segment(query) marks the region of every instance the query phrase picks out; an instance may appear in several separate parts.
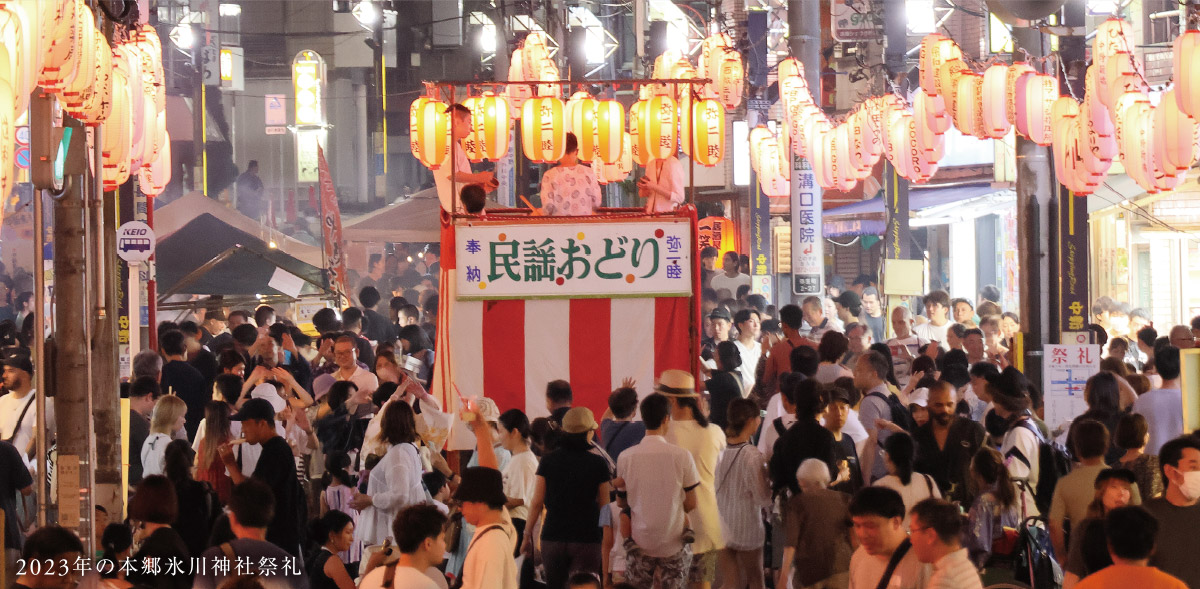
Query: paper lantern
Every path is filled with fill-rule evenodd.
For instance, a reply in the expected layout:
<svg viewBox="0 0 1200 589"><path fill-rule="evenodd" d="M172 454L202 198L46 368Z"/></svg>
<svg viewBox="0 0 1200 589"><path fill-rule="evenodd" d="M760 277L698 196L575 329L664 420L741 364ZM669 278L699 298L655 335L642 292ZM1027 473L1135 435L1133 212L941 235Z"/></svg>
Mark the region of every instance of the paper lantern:
<svg viewBox="0 0 1200 589"><path fill-rule="evenodd" d="M593 164L593 168L596 172L599 183L604 184L623 181L629 174L633 168L631 134L621 131L621 140L617 144L620 150L620 155L611 162L601 160Z"/></svg>
<svg viewBox="0 0 1200 589"><path fill-rule="evenodd" d="M519 119L524 102L533 96L533 87L525 84L511 84L504 88L510 108L510 116L515 119ZM522 54L524 49L518 48L513 51L510 61L508 80L511 82L524 80L524 64Z"/></svg>
<svg viewBox="0 0 1200 589"><path fill-rule="evenodd" d="M170 142L168 135L164 141L164 147L153 161L139 169L139 186L144 193L152 197L161 194L171 179L172 172Z"/></svg>
<svg viewBox="0 0 1200 589"><path fill-rule="evenodd" d="M745 77L741 55L735 51L725 51L723 55L716 75L717 85L717 99L728 109L736 109L741 104L744 87Z"/></svg>
<svg viewBox="0 0 1200 589"><path fill-rule="evenodd" d="M510 111L506 100L490 92L486 92L476 99L472 113L472 135L478 155L481 160L497 161L507 153L510 135L509 131L511 122Z"/></svg>
<svg viewBox="0 0 1200 589"><path fill-rule="evenodd" d="M719 33L708 36L701 44L701 55L696 68L698 77L711 80L702 89L705 97L720 99L724 92L722 87L723 83L720 77L723 62L728 59L732 62L736 62L740 71L741 58L736 49L733 39L726 33Z"/></svg>
<svg viewBox="0 0 1200 589"><path fill-rule="evenodd" d="M585 92L576 92L566 104L567 116L566 114L567 131L575 135L578 143L578 160L585 162L592 162L596 156L596 125L597 101Z"/></svg>
<svg viewBox="0 0 1200 589"><path fill-rule="evenodd" d="M1022 78L1023 82L1024 100L1018 102L1017 115L1017 130L1024 135L1039 145L1049 145L1051 140L1051 110L1055 101L1059 98L1059 85L1056 77L1048 75L1037 74L1033 76ZM1017 85L1021 87L1021 80Z"/></svg>
<svg viewBox="0 0 1200 589"><path fill-rule="evenodd" d="M127 77L128 67L121 67L119 60L114 62L114 68L112 72L112 108L106 122L101 144L102 162L102 177L105 191L115 190L129 178L128 157L129 153L131 126L129 105L130 99Z"/></svg>
<svg viewBox="0 0 1200 589"><path fill-rule="evenodd" d="M781 148L776 137L764 125L751 130L749 137L751 162L758 176L760 186L764 194L770 197L785 197L790 195L788 178L785 171L781 169L779 152Z"/></svg>
<svg viewBox="0 0 1200 589"><path fill-rule="evenodd" d="M555 162L562 158L565 148L565 107L560 99L552 97L536 97L527 101L523 108L522 123L522 140L524 152L527 158L534 163L544 163Z"/></svg>
<svg viewBox="0 0 1200 589"><path fill-rule="evenodd" d="M980 103L980 93L982 81L982 76L968 72L963 72L957 79L955 94L954 121L956 128L965 135L976 135L980 130L975 127L974 110L976 104Z"/></svg>
<svg viewBox="0 0 1200 589"><path fill-rule="evenodd" d="M1080 121L1080 134L1088 150L1080 154L1084 166L1093 173L1102 173L1107 172L1112 162L1118 155L1118 147L1115 135L1114 117L1110 114L1110 110L1099 99L1097 85L1097 74L1104 68L1094 65L1088 68L1085 80L1085 99L1081 106Z"/></svg>
<svg viewBox="0 0 1200 589"><path fill-rule="evenodd" d="M34 59L39 32L32 29L24 8L18 4L10 4L0 7L0 39L4 40L0 48L0 78L9 82L14 96L14 116L18 118L27 111L29 96L37 82L37 66Z"/></svg>
<svg viewBox="0 0 1200 589"><path fill-rule="evenodd" d="M1200 130L1195 119L1180 110L1176 96L1178 87L1165 93L1155 111L1155 137L1157 149L1156 158L1170 175L1177 175L1191 167L1196 160L1198 134Z"/></svg>
<svg viewBox="0 0 1200 589"><path fill-rule="evenodd" d="M1132 52L1134 48L1134 32L1131 24L1118 18L1114 17L1108 19L1096 27L1096 32L1092 44L1092 53L1095 63L1101 63L1113 54L1120 52Z"/></svg>
<svg viewBox="0 0 1200 589"><path fill-rule="evenodd" d="M444 103L430 97L419 97L410 107L410 144L414 157L428 168L436 170L445 161L450 149L450 131L451 117L445 111L447 107ZM135 84L131 92L136 94L138 89ZM133 117L139 116L134 112Z"/></svg>
<svg viewBox="0 0 1200 589"><path fill-rule="evenodd" d="M968 66L959 59L945 61L939 68L935 82L935 93L943 97L946 108L953 112L955 101L955 95L957 88L958 78L965 73L970 73Z"/></svg>
<svg viewBox="0 0 1200 589"><path fill-rule="evenodd" d="M1010 126L1006 114L1005 85L1009 68L1004 65L993 65L986 69L983 75L981 93L983 130L987 137L995 139L1003 138L1009 132Z"/></svg>
<svg viewBox="0 0 1200 589"><path fill-rule="evenodd" d="M942 65L946 62L954 60L961 60L962 56L961 50L954 41L938 34L930 34L923 38L921 43L919 79L921 88L928 94L932 96L939 95L939 85L936 79Z"/></svg>
<svg viewBox="0 0 1200 589"><path fill-rule="evenodd" d="M1185 32L1174 40L1173 49L1173 62L1174 96L1178 103L1178 110L1194 118L1200 115L1200 31L1192 29Z"/></svg>
<svg viewBox="0 0 1200 589"><path fill-rule="evenodd" d="M61 4L54 7L53 28L48 37L43 37L43 42L46 47L47 54L38 84L51 93L61 91L60 85L67 73L73 71L80 57L78 8L82 4L77 0L67 0Z"/></svg>
<svg viewBox="0 0 1200 589"><path fill-rule="evenodd" d="M1146 87L1143 78L1141 63L1134 55L1127 53L1117 53L1107 57L1104 80L1100 85L1101 98L1107 106L1111 107L1120 96L1128 92L1138 92L1145 93Z"/></svg>
<svg viewBox="0 0 1200 589"><path fill-rule="evenodd" d="M128 81L130 91L131 135L130 158L135 154L140 154L145 139L144 118L144 102L149 99L144 94L142 82L142 64L139 50L132 43L120 43L114 49L114 55L122 62L129 72Z"/></svg>
<svg viewBox="0 0 1200 589"><path fill-rule="evenodd" d="M817 139L831 128L831 124L817 108L817 112L809 112L805 114L797 127L797 133L793 139L793 144L792 148L797 155L811 160L816 150L814 147L817 143Z"/></svg>
<svg viewBox="0 0 1200 589"><path fill-rule="evenodd" d="M1140 186L1148 190L1151 188L1145 166L1146 160L1145 150L1148 145L1151 109L1149 101L1137 93L1128 93L1118 99L1116 128L1121 160L1127 174Z"/></svg>
<svg viewBox="0 0 1200 589"><path fill-rule="evenodd" d="M705 166L714 166L722 160L724 154L725 134L725 113L723 105L712 99L703 99L695 102L692 106L691 115L692 149L694 161ZM785 147L782 151L788 151Z"/></svg>
<svg viewBox="0 0 1200 589"><path fill-rule="evenodd" d="M541 80L543 63L549 55L546 47L544 33L536 31L528 34L520 46L522 65L522 71L521 80L534 81Z"/></svg>
<svg viewBox="0 0 1200 589"><path fill-rule="evenodd" d="M837 131L836 127L832 127L829 131L818 137L814 147L814 156L811 162L815 179L818 185L826 189L833 189L837 182L834 176L835 143L834 139Z"/></svg>
<svg viewBox="0 0 1200 589"><path fill-rule="evenodd" d="M605 100L596 102L595 115L595 152L597 158L606 163L613 163L619 161L622 157L623 150L628 149L622 146L626 136L625 127L625 114L622 105L614 100Z"/></svg>
<svg viewBox="0 0 1200 589"><path fill-rule="evenodd" d="M887 145L893 155L889 159L899 175L909 180L913 179L911 168L912 160L908 151L907 130L907 115L898 111L896 115L889 116Z"/></svg>
<svg viewBox="0 0 1200 589"><path fill-rule="evenodd" d="M675 101L669 96L655 96L646 101L646 105L638 111L637 115L643 118L638 122L639 132L638 140L650 160L665 159L674 155L677 147L676 141L677 122L678 114Z"/></svg>
<svg viewBox="0 0 1200 589"><path fill-rule="evenodd" d="M904 114L903 109L891 108L886 108L880 120L881 127L884 131L882 136L884 157L896 167L900 168L902 164L905 141L904 133L896 124Z"/></svg>
<svg viewBox="0 0 1200 589"><path fill-rule="evenodd" d="M559 69L555 63L547 57L543 59L539 79L543 81L556 81L560 79ZM537 87L537 95L543 97L561 98L562 88L559 84L539 84Z"/></svg>
<svg viewBox="0 0 1200 589"><path fill-rule="evenodd" d="M1010 124L1014 126L1018 124L1018 118L1016 112L1018 102L1023 95L1018 90L1018 85L1026 76L1036 74L1035 70L1027 64L1023 62L1017 62L1008 67L1005 80L1005 107L1006 117Z"/></svg>
<svg viewBox="0 0 1200 589"><path fill-rule="evenodd" d="M630 107L629 120L630 148L633 162L640 166L647 166L651 159L649 151L645 148L642 140L642 136L645 132L641 122L648 118L643 112L650 106L648 100L639 100Z"/></svg>

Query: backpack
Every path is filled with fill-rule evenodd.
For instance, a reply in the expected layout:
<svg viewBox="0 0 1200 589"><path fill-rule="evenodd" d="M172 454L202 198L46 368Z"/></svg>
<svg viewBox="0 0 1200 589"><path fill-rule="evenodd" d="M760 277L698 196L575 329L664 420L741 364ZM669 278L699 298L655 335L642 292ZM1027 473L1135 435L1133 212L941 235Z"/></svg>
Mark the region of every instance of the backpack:
<svg viewBox="0 0 1200 589"><path fill-rule="evenodd" d="M1029 419L1021 419L1012 427L1023 427L1032 432L1038 441L1039 478L1036 488L1032 489L1036 505L1040 513L1049 513L1055 487L1059 479L1071 471L1071 457L1068 451L1060 444L1052 440L1046 440L1033 422ZM1008 452L1006 457L1013 456L1025 464L1028 468L1032 468L1030 460L1014 447ZM1028 486L1028 480L1018 480L1018 485Z"/></svg>
<svg viewBox="0 0 1200 589"><path fill-rule="evenodd" d="M1036 516L1027 518L1020 525L1013 563L1015 580L1038 589L1059 589L1062 585L1064 575L1061 568L1054 558L1052 546L1046 524L1046 518Z"/></svg>
<svg viewBox="0 0 1200 589"><path fill-rule="evenodd" d="M877 391L866 394L866 397L875 397L885 401L890 411L890 421L910 433L914 432L917 428L916 423L909 410L894 393L889 393L886 395Z"/></svg>

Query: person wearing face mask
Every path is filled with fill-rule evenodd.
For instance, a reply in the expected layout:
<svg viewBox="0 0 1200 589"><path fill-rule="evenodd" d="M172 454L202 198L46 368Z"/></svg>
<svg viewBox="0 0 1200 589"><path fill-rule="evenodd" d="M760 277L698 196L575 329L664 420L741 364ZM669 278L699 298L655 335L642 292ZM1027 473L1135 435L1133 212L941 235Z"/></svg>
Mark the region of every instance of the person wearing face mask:
<svg viewBox="0 0 1200 589"><path fill-rule="evenodd" d="M1200 504L1200 439L1189 436L1183 436L1165 443L1159 452L1160 463L1166 490L1162 496L1148 501L1144 507L1157 519L1159 526L1156 542L1157 549L1151 559L1151 565L1182 580L1190 587L1200 587L1200 559L1196 558L1200 543Z"/></svg>

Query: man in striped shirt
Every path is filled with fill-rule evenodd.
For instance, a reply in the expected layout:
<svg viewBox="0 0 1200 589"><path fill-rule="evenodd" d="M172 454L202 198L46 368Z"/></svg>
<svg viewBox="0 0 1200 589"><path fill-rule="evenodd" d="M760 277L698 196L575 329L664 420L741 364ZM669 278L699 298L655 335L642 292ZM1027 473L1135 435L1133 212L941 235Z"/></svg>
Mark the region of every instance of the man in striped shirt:
<svg viewBox="0 0 1200 589"><path fill-rule="evenodd" d="M968 551L961 546L959 538L962 530L963 520L958 506L942 499L929 498L916 504L910 514L910 538L912 548L920 562L932 565L932 573L921 587L925 589L983 589L977 569L968 557Z"/></svg>

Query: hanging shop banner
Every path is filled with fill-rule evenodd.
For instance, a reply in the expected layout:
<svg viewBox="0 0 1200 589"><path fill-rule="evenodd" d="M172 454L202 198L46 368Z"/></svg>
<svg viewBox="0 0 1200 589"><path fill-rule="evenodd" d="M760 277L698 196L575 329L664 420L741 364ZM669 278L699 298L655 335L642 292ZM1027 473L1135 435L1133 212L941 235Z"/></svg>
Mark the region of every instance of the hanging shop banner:
<svg viewBox="0 0 1200 589"><path fill-rule="evenodd" d="M344 246L339 206L335 189L322 148L318 144L317 148L318 174L320 181L320 206L324 237L324 251L326 259L326 267L329 272L330 286L344 296L348 296Z"/></svg>
<svg viewBox="0 0 1200 589"><path fill-rule="evenodd" d="M752 170L750 186L751 205L750 210L750 233L749 237L752 283L752 292L766 296L771 300L770 293L772 266L771 254L772 246L772 232L770 224L770 198L763 192L754 172ZM749 99L747 112L748 128L752 129L766 120L770 102L762 99Z"/></svg>
<svg viewBox="0 0 1200 589"><path fill-rule="evenodd" d="M909 259L911 232L909 221L909 182L901 176L891 162L886 162L884 166L884 173L885 183L884 190L886 229L883 252L886 259Z"/></svg>
<svg viewBox="0 0 1200 589"><path fill-rule="evenodd" d="M821 295L823 290L823 277L822 192L816 181L815 174L808 160L794 155L792 161L791 188L791 208L793 233L791 243L793 295Z"/></svg>
<svg viewBox="0 0 1200 589"><path fill-rule="evenodd" d="M1058 246L1059 264L1059 300L1060 334L1085 331L1088 320L1088 256L1088 215L1085 199L1078 198L1069 189L1059 185L1059 242ZM1071 343L1060 337L1061 343Z"/></svg>
<svg viewBox="0 0 1200 589"><path fill-rule="evenodd" d="M880 39L883 34L883 0L832 0L830 4L831 9L832 37L839 42L849 42Z"/></svg>
<svg viewBox="0 0 1200 589"><path fill-rule="evenodd" d="M690 221L686 219L649 219L645 221L614 223L539 223L535 224L477 223L456 228L457 291L460 299L501 299L658 297L691 295L693 286L691 265L694 247Z"/></svg>

